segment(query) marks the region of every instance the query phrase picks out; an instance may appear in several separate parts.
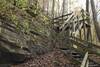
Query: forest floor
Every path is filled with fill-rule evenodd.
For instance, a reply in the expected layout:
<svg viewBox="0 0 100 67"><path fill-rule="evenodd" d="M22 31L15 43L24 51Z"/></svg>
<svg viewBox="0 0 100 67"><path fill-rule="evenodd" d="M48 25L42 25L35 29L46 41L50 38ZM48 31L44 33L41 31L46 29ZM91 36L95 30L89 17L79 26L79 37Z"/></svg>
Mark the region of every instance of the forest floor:
<svg viewBox="0 0 100 67"><path fill-rule="evenodd" d="M70 59L60 50L55 50L50 52L49 52L43 55L38 56L34 57L31 57L23 63L21 64L12 65L12 67L78 67L78 66L70 62Z"/></svg>

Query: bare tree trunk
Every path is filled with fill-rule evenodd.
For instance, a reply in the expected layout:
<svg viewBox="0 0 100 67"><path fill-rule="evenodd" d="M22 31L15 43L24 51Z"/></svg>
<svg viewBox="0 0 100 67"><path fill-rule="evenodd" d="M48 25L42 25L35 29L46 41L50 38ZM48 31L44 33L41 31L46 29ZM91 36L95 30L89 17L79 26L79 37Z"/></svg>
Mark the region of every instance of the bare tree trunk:
<svg viewBox="0 0 100 67"><path fill-rule="evenodd" d="M99 41L100 41L100 26L98 21L97 23L97 13L96 12L94 0L91 0L91 5L93 16L94 25L95 27L97 36Z"/></svg>
<svg viewBox="0 0 100 67"><path fill-rule="evenodd" d="M42 7L44 12L45 8L44 5L45 7L45 1L43 0L43 6Z"/></svg>
<svg viewBox="0 0 100 67"><path fill-rule="evenodd" d="M87 29L87 38L86 39L90 41L92 41L92 37L91 28L89 26ZM89 0L86 0L86 11L89 15L90 14L89 11ZM88 24L92 23L90 21L90 19L87 20Z"/></svg>
<svg viewBox="0 0 100 67"><path fill-rule="evenodd" d="M54 18L54 14L55 4L55 0L53 0L52 7L52 18Z"/></svg>
<svg viewBox="0 0 100 67"><path fill-rule="evenodd" d="M86 10L89 14L89 0L86 0Z"/></svg>
<svg viewBox="0 0 100 67"><path fill-rule="evenodd" d="M62 16L65 12L65 0L63 0L63 5L62 3L63 7Z"/></svg>
<svg viewBox="0 0 100 67"><path fill-rule="evenodd" d="M49 0L47 0L47 5L46 3L47 9L47 15L49 15Z"/></svg>
<svg viewBox="0 0 100 67"><path fill-rule="evenodd" d="M65 12L65 0L63 0L62 9L62 14L63 16ZM64 24L64 19L62 15L62 24L63 22Z"/></svg>
<svg viewBox="0 0 100 67"><path fill-rule="evenodd" d="M60 16L60 1L58 0L58 4L57 8L58 6L58 12L57 10L58 15L56 16Z"/></svg>

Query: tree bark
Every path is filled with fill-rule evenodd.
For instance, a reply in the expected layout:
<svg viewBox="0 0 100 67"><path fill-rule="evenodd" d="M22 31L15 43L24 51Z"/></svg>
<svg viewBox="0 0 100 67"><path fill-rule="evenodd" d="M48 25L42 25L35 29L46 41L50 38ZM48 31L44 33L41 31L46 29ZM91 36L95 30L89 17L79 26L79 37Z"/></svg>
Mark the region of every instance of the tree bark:
<svg viewBox="0 0 100 67"><path fill-rule="evenodd" d="M97 36L99 41L100 41L100 26L98 21L97 20L97 13L96 12L94 0L91 0L91 5L93 16L93 20L96 31Z"/></svg>

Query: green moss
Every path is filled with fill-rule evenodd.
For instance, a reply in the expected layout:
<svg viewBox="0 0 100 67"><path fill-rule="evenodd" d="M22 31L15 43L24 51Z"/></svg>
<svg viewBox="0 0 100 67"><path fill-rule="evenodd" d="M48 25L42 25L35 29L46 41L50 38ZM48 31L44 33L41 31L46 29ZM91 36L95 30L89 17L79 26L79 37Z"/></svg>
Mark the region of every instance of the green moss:
<svg viewBox="0 0 100 67"><path fill-rule="evenodd" d="M15 25L18 25L17 19L18 21L18 19L16 15L12 14L11 17L12 22L13 21Z"/></svg>
<svg viewBox="0 0 100 67"><path fill-rule="evenodd" d="M29 33L30 27L29 21L28 20L24 20L23 23L23 28L26 33Z"/></svg>
<svg viewBox="0 0 100 67"><path fill-rule="evenodd" d="M6 5L8 3L4 0L0 0L0 12L4 11L6 9Z"/></svg>
<svg viewBox="0 0 100 67"><path fill-rule="evenodd" d="M0 0L0 10L1 8L0 13L3 13L5 17L9 18L11 21L12 22L16 25L16 29L19 30L21 30L25 32L29 32L30 28L30 26L31 24L31 28L34 30L35 30L40 33L45 33L47 30L46 26L50 24L49 23L47 20L49 19L45 16L44 16L41 10L38 5L35 4L27 5L27 2L29 1L25 0L16 0L16 6L13 5L13 1L15 0L12 0L12 2L11 4L10 2L11 0ZM39 19L35 21L38 23L35 24L36 25L35 29L34 27L32 28L32 22L34 24L34 22L34 21L32 21L34 17L35 20L36 18ZM19 8L25 8L30 11L29 13L25 10Z"/></svg>
<svg viewBox="0 0 100 67"><path fill-rule="evenodd" d="M26 9L28 6L28 0L15 0L16 4L16 6L22 9Z"/></svg>

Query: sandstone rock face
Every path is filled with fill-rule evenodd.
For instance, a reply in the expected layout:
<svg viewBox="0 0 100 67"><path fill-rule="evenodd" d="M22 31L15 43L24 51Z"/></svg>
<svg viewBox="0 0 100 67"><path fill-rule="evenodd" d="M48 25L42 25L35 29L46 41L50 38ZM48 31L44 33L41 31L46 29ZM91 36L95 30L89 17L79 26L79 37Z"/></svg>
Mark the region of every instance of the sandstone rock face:
<svg viewBox="0 0 100 67"><path fill-rule="evenodd" d="M0 0L0 63L18 63L24 61L24 59L27 57L25 56L30 54L30 52L33 54L43 54L48 50L44 47L32 44L28 44L27 41L34 40L35 40L39 39L39 38L43 39L40 37L36 37L37 39L36 39L35 39L34 35L38 36L37 32L38 33L40 34L40 35L44 33L45 29L44 31L44 27L45 23L44 25L45 20L44 21L44 16L41 12L40 14L40 10L39 8L37 9L36 3L37 5L37 0L9 0ZM38 16L40 20L37 21L36 16ZM25 3L29 1L29 4ZM36 33L33 32L35 30ZM43 30L42 32L41 34L41 30ZM33 45L32 47L29 45ZM42 23L43 25L41 25ZM31 30L32 32L30 32ZM29 11L31 12L28 12Z"/></svg>
<svg viewBox="0 0 100 67"><path fill-rule="evenodd" d="M5 23L9 23L8 22L4 22L4 24L2 24L1 22L0 30L1 28L0 35L0 60L1 58L0 63L13 63L20 62L24 61L25 57L25 53L26 55L27 53L29 52L25 50L20 47L28 48L24 45L26 45L26 42L23 38L22 39L18 33L16 33L16 29L12 27L6 26ZM11 26L13 26L12 23ZM0 21L2 21L1 19ZM24 36L23 34L22 38L23 36Z"/></svg>

